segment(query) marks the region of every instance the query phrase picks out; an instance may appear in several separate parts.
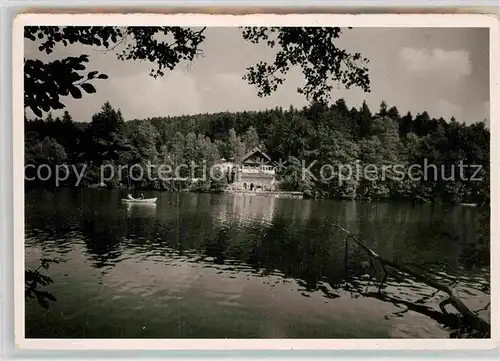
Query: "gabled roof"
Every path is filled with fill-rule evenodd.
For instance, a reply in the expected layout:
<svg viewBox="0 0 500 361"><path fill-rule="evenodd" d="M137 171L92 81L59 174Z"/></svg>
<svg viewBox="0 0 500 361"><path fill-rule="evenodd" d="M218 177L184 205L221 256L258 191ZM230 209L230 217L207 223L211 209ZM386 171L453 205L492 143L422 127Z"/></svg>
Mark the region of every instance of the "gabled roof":
<svg viewBox="0 0 500 361"><path fill-rule="evenodd" d="M243 162L247 159L254 155L254 154L259 153L267 160L272 164L276 164L275 163L270 157L267 153L265 149L262 145L259 145L250 150L243 158L242 161Z"/></svg>

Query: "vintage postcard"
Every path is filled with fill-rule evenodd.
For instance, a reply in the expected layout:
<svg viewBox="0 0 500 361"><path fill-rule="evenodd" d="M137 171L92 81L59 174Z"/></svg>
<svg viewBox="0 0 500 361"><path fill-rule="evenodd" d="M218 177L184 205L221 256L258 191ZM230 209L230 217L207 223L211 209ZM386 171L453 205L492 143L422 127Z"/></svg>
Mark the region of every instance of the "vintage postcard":
<svg viewBox="0 0 500 361"><path fill-rule="evenodd" d="M16 343L20 348L231 349L412 349L492 348L498 343L498 260L498 242L492 242L495 196L490 187L499 153L489 146L498 119L498 76L491 64L498 64L498 18L486 15L344 15L310 14L267 15L151 14L24 14L17 17L14 29L14 177L16 278Z"/></svg>

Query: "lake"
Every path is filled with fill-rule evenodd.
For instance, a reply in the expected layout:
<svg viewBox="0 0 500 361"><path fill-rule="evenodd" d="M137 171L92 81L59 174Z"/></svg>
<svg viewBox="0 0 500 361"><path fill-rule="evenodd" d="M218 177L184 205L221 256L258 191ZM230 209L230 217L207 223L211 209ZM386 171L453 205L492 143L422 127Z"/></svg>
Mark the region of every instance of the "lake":
<svg viewBox="0 0 500 361"><path fill-rule="evenodd" d="M459 280L460 295L472 309L484 307L490 299L476 290L489 282L489 269L464 269L461 265L462 243L475 237L474 222L479 213L476 208L442 205L289 199L253 195L144 192L145 197L159 197L156 205L129 205L120 203L125 192L97 189L59 189L54 193L39 190L27 192L25 200L25 264L29 269L37 268L42 257L61 260L45 271L55 282L44 288L58 299L45 310L34 300L26 300L26 337L33 338L443 338L455 337L453 331L440 322L438 303L446 296L423 284L401 277L389 277L378 294L380 270L375 273L375 279L369 282L372 269L363 250L350 242L346 253L345 236L334 224L355 232L377 253L397 262L419 263Z"/></svg>

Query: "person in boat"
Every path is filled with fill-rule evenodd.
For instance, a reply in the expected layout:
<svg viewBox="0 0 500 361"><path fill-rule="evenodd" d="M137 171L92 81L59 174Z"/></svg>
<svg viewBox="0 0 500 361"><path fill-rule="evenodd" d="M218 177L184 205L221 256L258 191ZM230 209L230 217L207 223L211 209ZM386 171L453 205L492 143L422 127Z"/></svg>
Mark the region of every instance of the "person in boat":
<svg viewBox="0 0 500 361"><path fill-rule="evenodd" d="M133 199L132 195L129 193L127 196L128 199Z"/></svg>

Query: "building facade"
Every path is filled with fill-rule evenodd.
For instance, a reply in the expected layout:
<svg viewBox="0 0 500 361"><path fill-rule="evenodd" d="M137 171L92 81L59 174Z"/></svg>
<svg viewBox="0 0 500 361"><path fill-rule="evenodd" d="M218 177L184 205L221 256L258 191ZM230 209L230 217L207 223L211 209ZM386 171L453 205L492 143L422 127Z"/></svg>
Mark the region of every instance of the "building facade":
<svg viewBox="0 0 500 361"><path fill-rule="evenodd" d="M233 190L252 191L272 191L276 190L276 168L277 164L270 157L262 146L257 146L248 152L243 158L239 164L224 162L224 167L228 176L228 187Z"/></svg>

